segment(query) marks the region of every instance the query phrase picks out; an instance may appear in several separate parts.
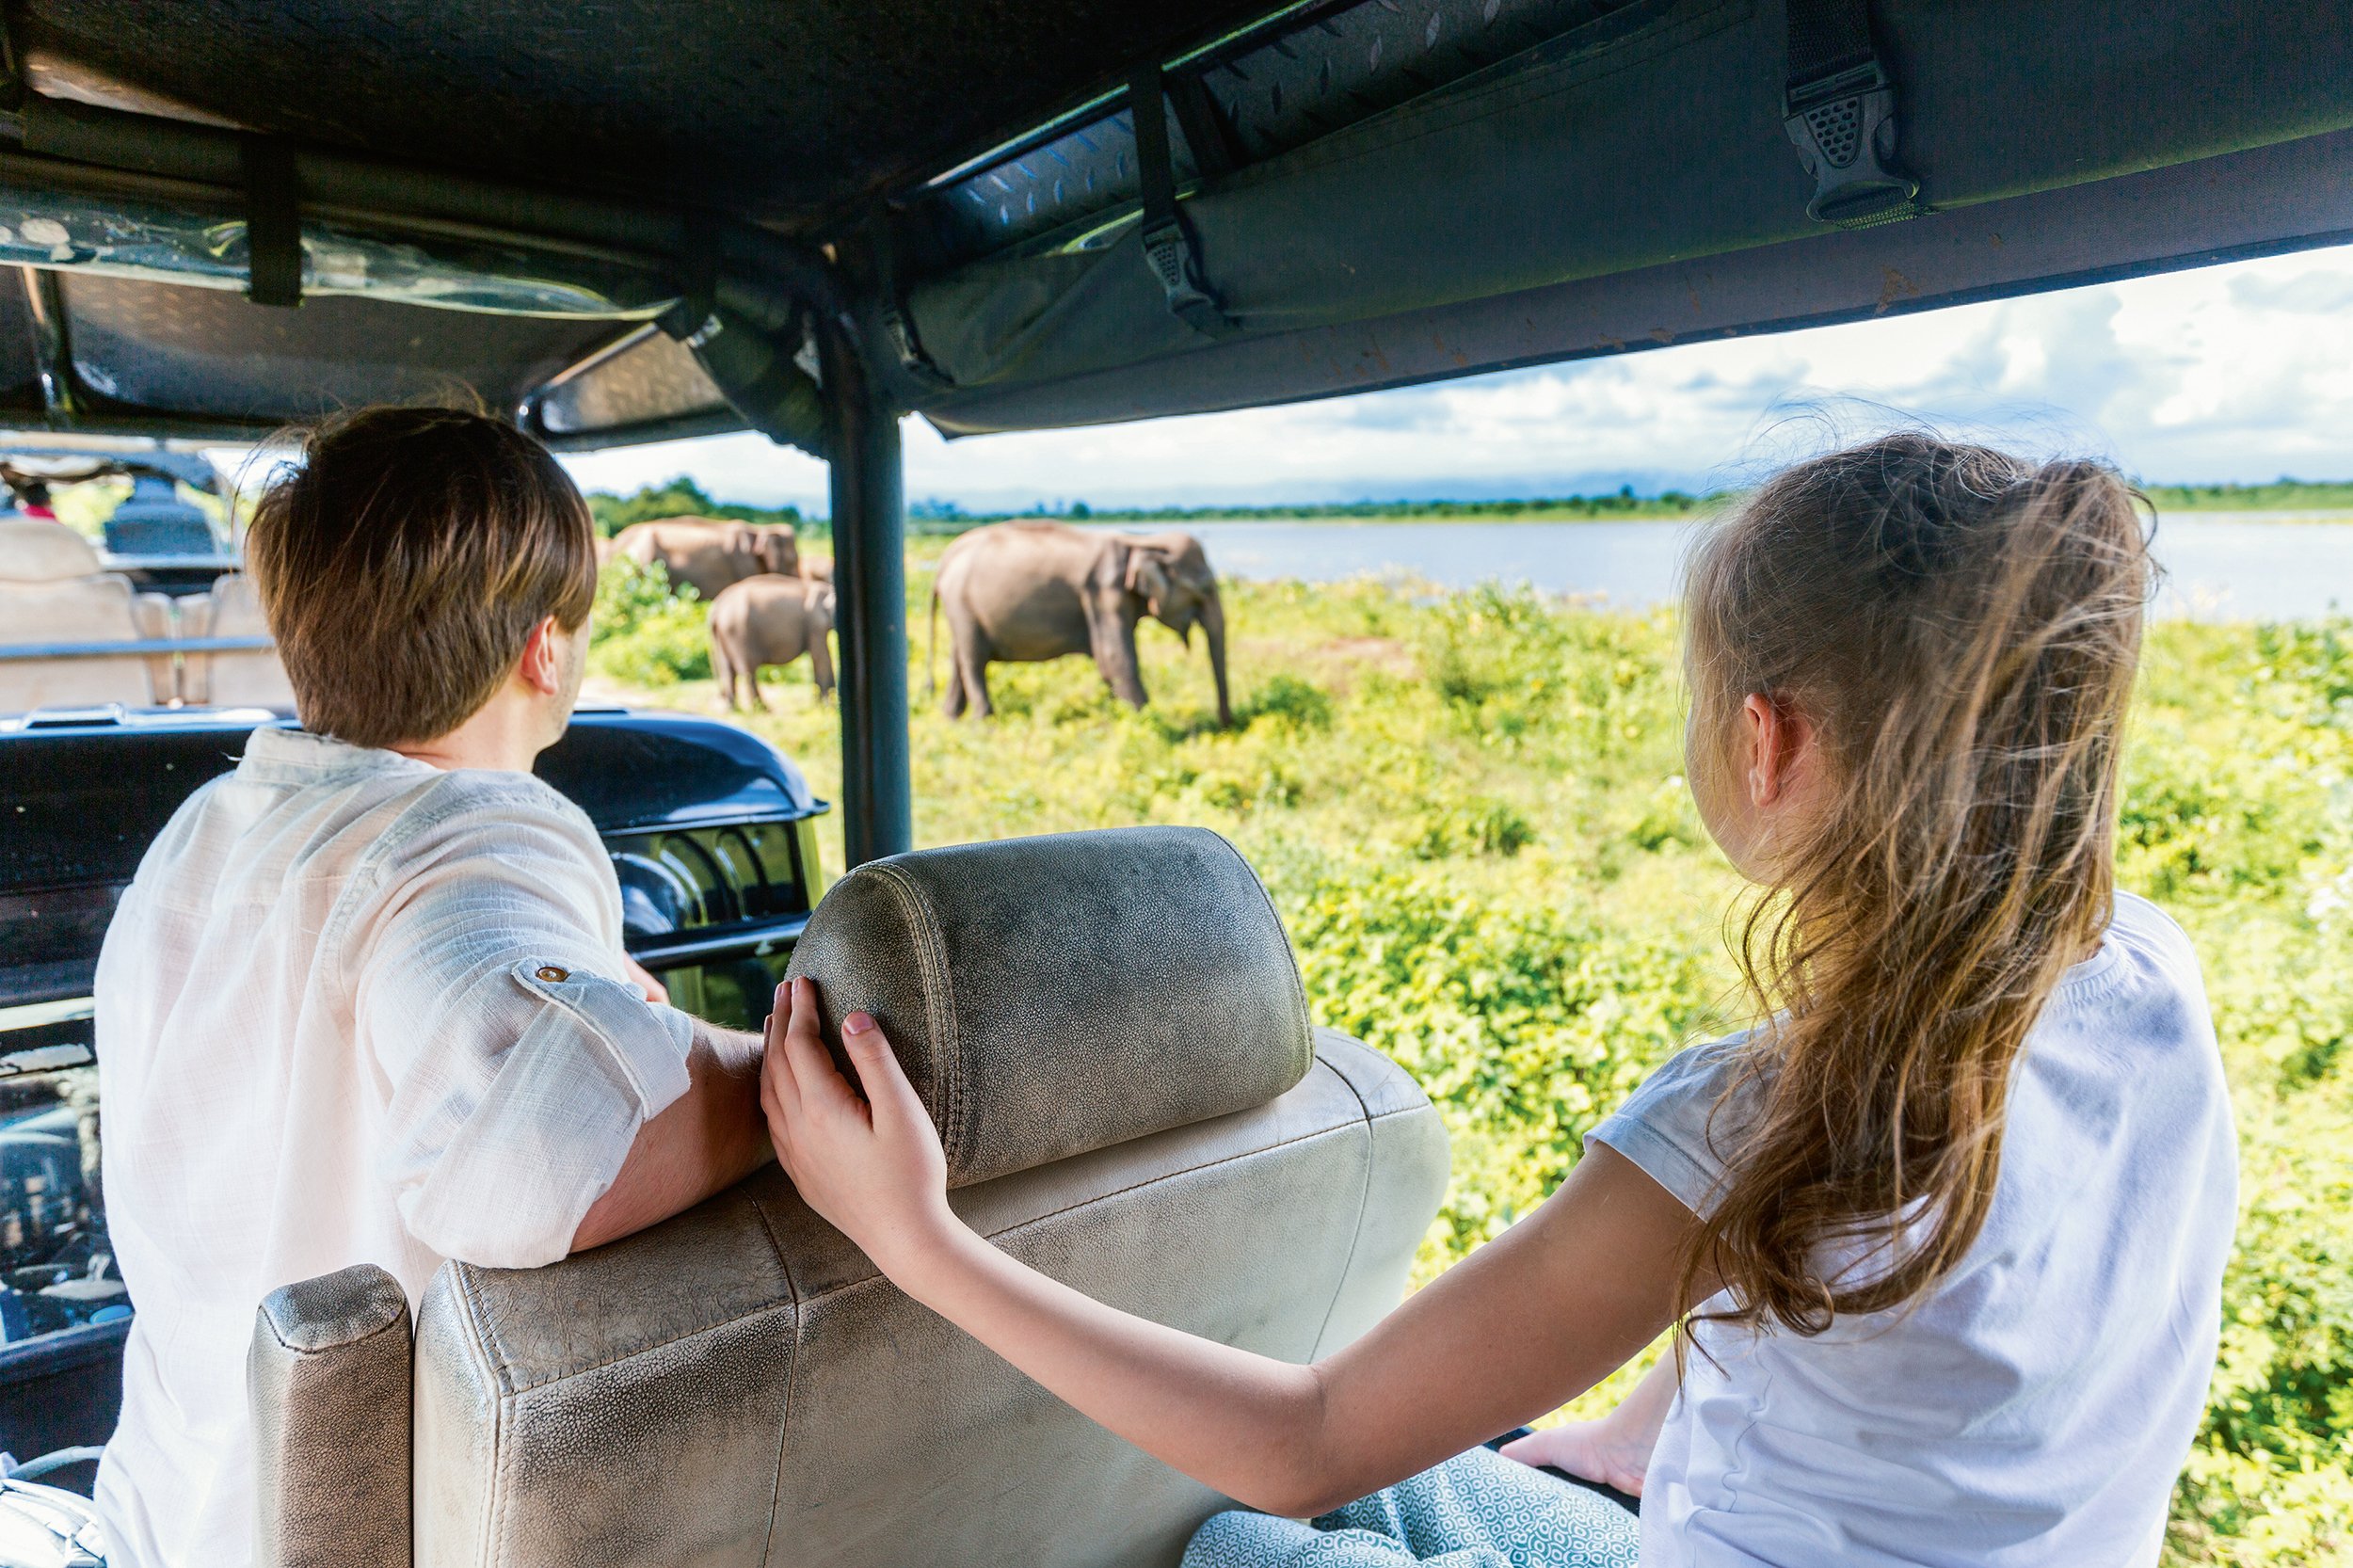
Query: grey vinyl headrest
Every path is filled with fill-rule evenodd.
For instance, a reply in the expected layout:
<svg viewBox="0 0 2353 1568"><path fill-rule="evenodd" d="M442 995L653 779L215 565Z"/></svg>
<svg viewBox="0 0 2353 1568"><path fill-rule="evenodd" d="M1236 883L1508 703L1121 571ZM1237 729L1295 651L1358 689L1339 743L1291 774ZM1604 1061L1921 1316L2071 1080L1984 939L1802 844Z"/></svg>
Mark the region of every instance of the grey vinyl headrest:
<svg viewBox="0 0 2353 1568"><path fill-rule="evenodd" d="M969 1184L1270 1101L1302 1080L1314 1057L1304 993L1288 940L1257 876L1226 840L1204 829L1157 826L1047 836L916 852L861 865L829 890L796 947L789 972L818 982L829 1044L839 1055L839 1019L859 1008L878 1018L941 1132L952 1187Z"/></svg>

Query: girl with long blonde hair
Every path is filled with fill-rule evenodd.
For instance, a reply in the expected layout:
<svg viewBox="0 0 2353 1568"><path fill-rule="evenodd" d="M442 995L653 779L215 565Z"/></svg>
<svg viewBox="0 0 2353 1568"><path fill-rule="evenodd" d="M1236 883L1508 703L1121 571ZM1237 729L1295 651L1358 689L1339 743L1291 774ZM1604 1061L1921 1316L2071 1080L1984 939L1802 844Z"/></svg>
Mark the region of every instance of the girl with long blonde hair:
<svg viewBox="0 0 2353 1568"><path fill-rule="evenodd" d="M2099 464L2026 461L1907 433L1798 465L1766 484L1704 541L1687 584L1688 771L1702 820L1757 894L1735 929L1755 1024L1674 1057L1589 1136L1587 1156L1546 1204L1323 1362L1296 1367L1195 1338L1109 1309L994 1251L949 1210L937 1135L871 1017L852 1014L843 1033L862 1095L832 1066L806 981L771 1023L765 1098L777 1152L804 1196L902 1286L1104 1426L1252 1509L1212 1518L1187 1554L1189 1568L1321 1564L1709 1565L2154 1564L2173 1479L2201 1416L2236 1201L2232 1125L2196 960L2170 920L2112 884L2119 754L2153 570L2133 492ZM1676 1324L1677 1345L1609 1416L1525 1435L1497 1456L1478 1445L1580 1394ZM1640 1515L1541 1472L1542 1464L1641 1496Z"/></svg>

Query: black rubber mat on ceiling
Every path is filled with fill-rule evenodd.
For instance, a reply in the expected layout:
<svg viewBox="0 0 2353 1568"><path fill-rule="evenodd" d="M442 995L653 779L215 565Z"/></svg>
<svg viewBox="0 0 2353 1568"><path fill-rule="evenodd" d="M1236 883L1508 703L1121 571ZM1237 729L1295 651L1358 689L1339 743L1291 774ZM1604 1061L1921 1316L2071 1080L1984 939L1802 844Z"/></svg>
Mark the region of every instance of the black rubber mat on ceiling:
<svg viewBox="0 0 2353 1568"><path fill-rule="evenodd" d="M234 292L172 286L95 275L65 275L60 280L67 334L77 381L107 402L222 419L277 422L376 402L434 402L510 411L532 389L625 329L628 324L502 317L336 297L313 298L296 311L255 306Z"/></svg>
<svg viewBox="0 0 2353 1568"><path fill-rule="evenodd" d="M37 83L46 65L85 83L114 84L121 107L141 96L259 130L501 176L695 200L740 211L808 217L912 174L927 175L1114 79L1139 58L1180 47L1274 7L1266 0L732 0L696 4L663 0L31 0L20 9L19 40Z"/></svg>

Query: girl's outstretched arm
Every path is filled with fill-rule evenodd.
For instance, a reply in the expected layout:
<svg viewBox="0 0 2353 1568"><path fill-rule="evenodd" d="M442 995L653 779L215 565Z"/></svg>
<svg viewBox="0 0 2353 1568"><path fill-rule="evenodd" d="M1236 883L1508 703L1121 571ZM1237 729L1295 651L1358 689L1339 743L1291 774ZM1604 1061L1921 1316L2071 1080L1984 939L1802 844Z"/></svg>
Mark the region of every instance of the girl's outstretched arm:
<svg viewBox="0 0 2353 1568"><path fill-rule="evenodd" d="M770 1021L761 1096L779 1159L809 1206L856 1241L894 1282L1082 1413L1202 1483L1271 1513L1309 1517L1419 1471L1574 1398L1645 1346L1678 1315L1673 1286L1691 1214L1628 1160L1597 1147L1542 1208L1415 1296L1353 1345L1306 1368L1222 1345L1108 1307L1008 1257L969 1230L947 1206L944 1158L932 1122L878 1028L862 1013L844 1020L844 1045L865 1092L862 1099L837 1071L819 1036L814 986L798 979Z"/></svg>

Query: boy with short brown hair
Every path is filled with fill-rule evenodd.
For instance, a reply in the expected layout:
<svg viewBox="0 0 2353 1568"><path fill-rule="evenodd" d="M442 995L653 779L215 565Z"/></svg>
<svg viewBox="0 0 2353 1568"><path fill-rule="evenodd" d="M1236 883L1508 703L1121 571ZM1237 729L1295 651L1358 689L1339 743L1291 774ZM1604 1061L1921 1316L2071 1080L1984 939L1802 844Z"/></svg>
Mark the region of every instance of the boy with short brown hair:
<svg viewBox="0 0 2353 1568"><path fill-rule="evenodd" d="M579 808L529 774L535 757L563 733L580 682L595 582L594 531L577 488L537 442L487 417L438 409L373 409L321 425L258 505L248 552L305 728L256 730L237 770L195 792L151 847L108 931L96 983L110 1236L138 1312L126 1348L123 1409L96 1491L115 1568L190 1568L248 1560L254 1486L244 1360L256 1304L276 1287L367 1261L390 1270L414 1299L444 1257L505 1268L539 1266L666 1218L746 1174L770 1154L756 1098L760 1041L688 1018L622 952L618 884L594 827Z"/></svg>

